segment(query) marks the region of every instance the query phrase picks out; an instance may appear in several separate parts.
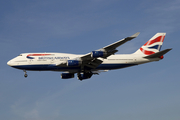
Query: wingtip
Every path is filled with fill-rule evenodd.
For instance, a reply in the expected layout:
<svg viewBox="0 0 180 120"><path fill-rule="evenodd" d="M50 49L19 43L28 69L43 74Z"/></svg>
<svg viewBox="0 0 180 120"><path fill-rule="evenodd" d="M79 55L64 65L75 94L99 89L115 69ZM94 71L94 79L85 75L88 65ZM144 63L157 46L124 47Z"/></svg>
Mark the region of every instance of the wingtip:
<svg viewBox="0 0 180 120"><path fill-rule="evenodd" d="M167 49L166 48L167 52L168 52L173 49L171 48Z"/></svg>
<svg viewBox="0 0 180 120"><path fill-rule="evenodd" d="M172 50L174 48L169 48L168 51Z"/></svg>
<svg viewBox="0 0 180 120"><path fill-rule="evenodd" d="M139 32L136 33L131 36L131 37L135 38L141 33Z"/></svg>

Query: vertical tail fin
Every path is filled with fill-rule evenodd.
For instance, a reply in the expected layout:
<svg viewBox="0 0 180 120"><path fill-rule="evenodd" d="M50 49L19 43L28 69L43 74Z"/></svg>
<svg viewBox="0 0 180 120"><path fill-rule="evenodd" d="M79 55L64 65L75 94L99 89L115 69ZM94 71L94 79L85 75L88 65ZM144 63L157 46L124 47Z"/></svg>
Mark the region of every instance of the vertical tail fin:
<svg viewBox="0 0 180 120"><path fill-rule="evenodd" d="M158 33L156 34L148 41L140 48L133 54L138 54L146 56L147 55L151 55L160 51L162 45L165 37L166 33Z"/></svg>

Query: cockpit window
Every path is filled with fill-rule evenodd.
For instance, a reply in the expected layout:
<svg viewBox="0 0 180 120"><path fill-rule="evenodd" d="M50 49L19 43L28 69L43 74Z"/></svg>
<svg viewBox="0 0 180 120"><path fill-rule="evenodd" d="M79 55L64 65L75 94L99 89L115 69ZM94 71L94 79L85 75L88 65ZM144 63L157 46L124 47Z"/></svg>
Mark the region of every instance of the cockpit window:
<svg viewBox="0 0 180 120"><path fill-rule="evenodd" d="M21 56L22 56L22 54L18 55Z"/></svg>

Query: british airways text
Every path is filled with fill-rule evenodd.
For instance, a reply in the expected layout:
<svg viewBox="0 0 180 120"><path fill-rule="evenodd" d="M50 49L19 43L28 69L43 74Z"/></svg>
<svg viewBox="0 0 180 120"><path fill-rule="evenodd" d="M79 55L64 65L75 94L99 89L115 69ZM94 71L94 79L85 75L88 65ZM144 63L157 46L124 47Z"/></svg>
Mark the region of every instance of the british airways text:
<svg viewBox="0 0 180 120"><path fill-rule="evenodd" d="M71 59L68 57L40 57L37 59Z"/></svg>

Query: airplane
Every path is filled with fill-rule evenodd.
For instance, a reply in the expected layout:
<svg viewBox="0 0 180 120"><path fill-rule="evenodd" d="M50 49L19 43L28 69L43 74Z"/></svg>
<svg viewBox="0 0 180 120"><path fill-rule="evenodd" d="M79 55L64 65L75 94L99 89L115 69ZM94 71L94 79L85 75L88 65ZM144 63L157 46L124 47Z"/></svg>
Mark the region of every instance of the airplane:
<svg viewBox="0 0 180 120"><path fill-rule="evenodd" d="M26 70L33 71L59 71L64 73L61 73L61 78L64 79L74 78L74 74L77 74L77 78L80 80L88 79L92 77L92 75L97 74L101 72L106 72L110 70L120 69L137 65L150 62L162 60L164 58L163 55L170 51L172 48L160 51L162 45L165 37L166 33L157 33L141 47L135 52L131 54L114 54L119 51L116 48L125 43L137 37L140 33L138 32L133 35L125 38L109 45L102 48L83 55L74 54L60 53L23 53L7 62L8 65L14 68L19 69L24 71L24 77L28 76Z"/></svg>

